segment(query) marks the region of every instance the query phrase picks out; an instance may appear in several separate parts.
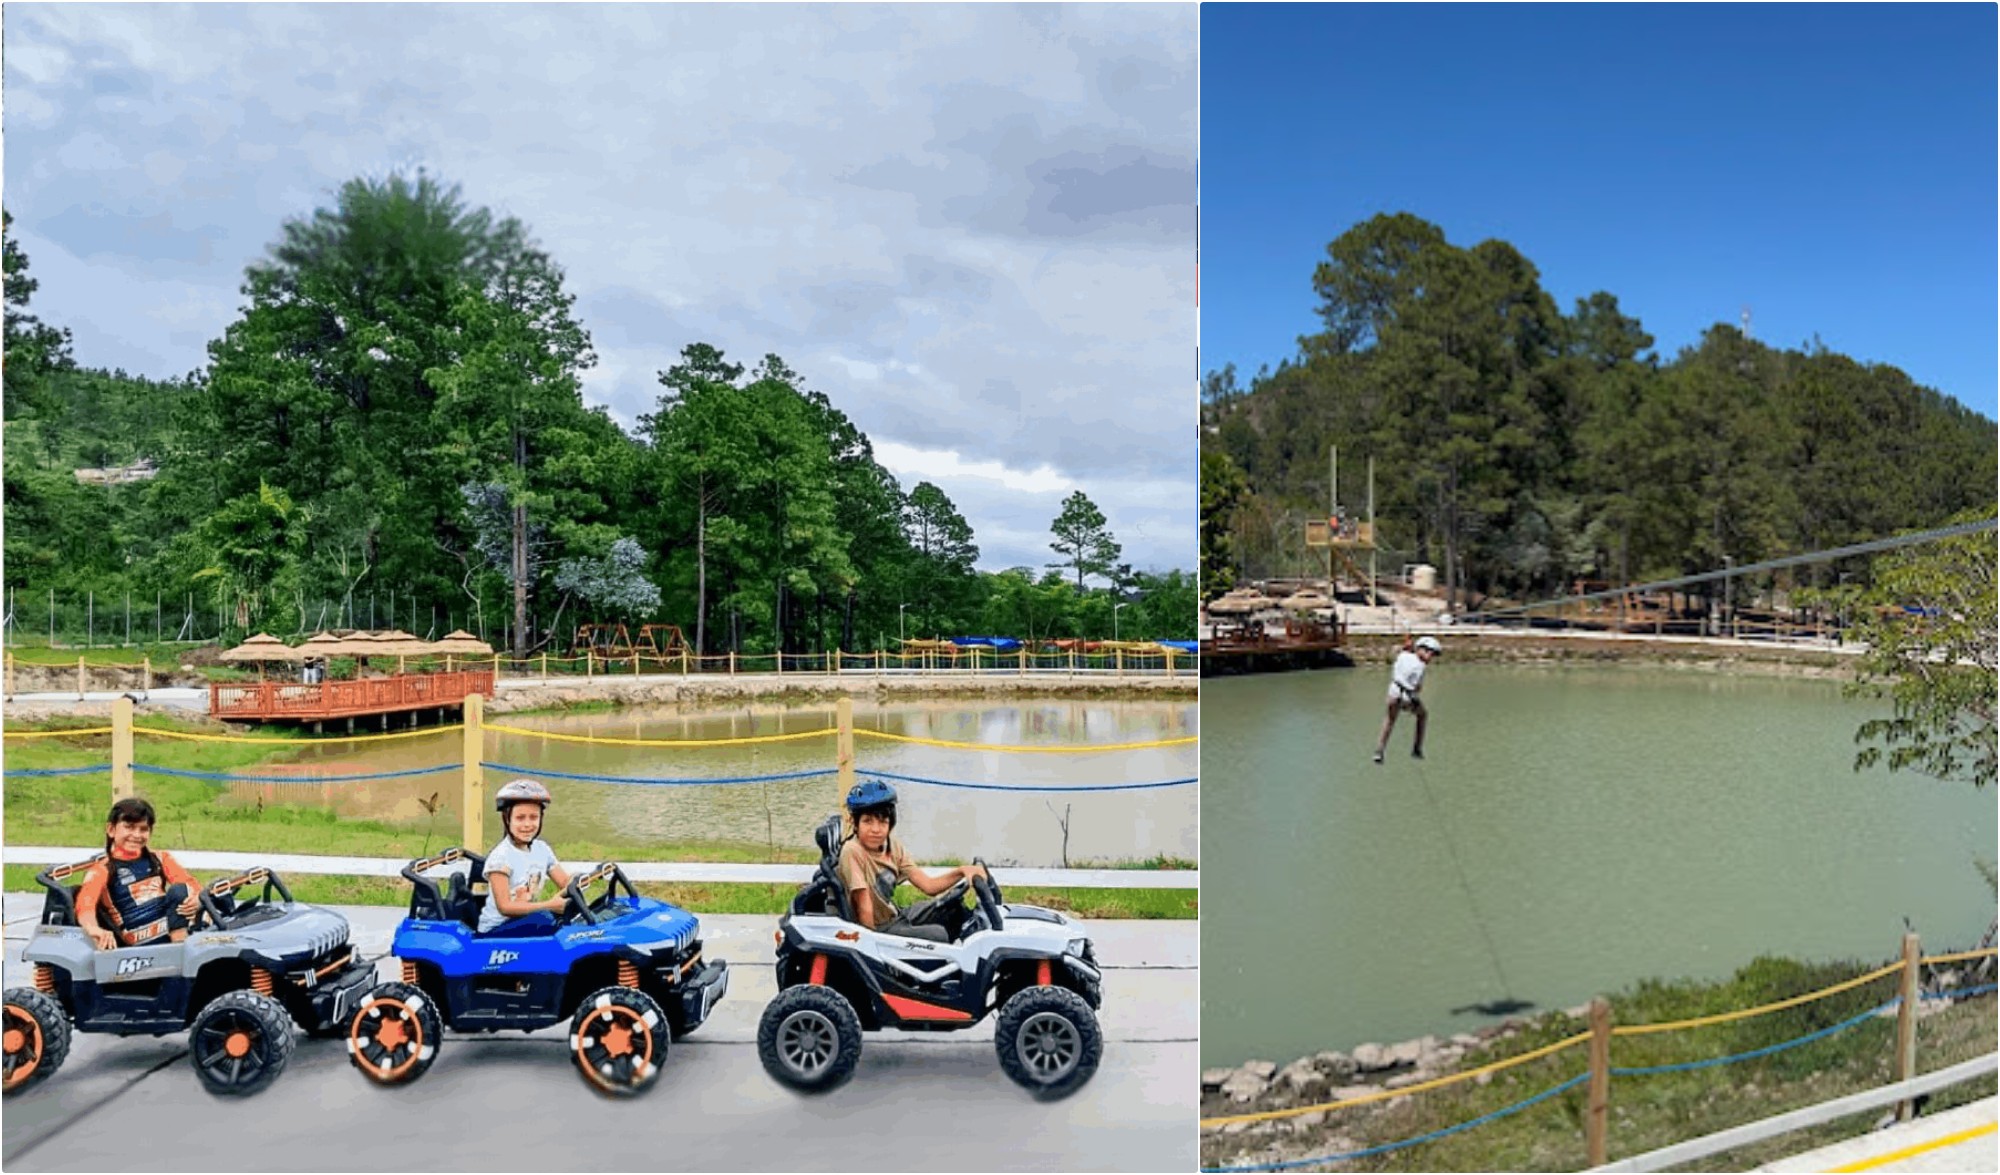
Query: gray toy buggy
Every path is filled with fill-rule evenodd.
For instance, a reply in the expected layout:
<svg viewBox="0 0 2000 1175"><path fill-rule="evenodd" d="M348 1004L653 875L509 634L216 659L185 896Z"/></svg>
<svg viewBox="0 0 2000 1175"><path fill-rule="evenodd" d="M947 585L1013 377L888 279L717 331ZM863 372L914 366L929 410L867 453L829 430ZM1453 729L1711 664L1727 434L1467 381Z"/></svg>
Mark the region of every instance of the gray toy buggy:
<svg viewBox="0 0 2000 1175"><path fill-rule="evenodd" d="M262 867L204 885L186 938L100 951L77 922L76 890L102 854L84 862L52 868L36 876L47 891L42 917L21 958L33 968L33 986L5 990L3 1091L10 1096L51 1076L67 1056L72 1031L159 1036L187 1030L190 1059L202 1086L216 1095L243 1095L262 1090L282 1073L293 1048L293 1021L311 1035L338 1035L375 978L375 965L356 956L345 917L333 911L295 902L278 875ZM239 890L262 883L260 895L239 899Z"/></svg>

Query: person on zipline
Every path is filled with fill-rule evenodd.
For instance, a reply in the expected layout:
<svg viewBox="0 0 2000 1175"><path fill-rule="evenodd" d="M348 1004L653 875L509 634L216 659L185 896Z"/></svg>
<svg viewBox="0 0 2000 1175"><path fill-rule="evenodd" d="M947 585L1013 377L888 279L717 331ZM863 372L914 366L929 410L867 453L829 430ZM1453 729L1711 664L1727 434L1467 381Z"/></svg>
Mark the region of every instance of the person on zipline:
<svg viewBox="0 0 2000 1175"><path fill-rule="evenodd" d="M1442 651L1440 643L1433 637L1425 636L1417 639L1412 647L1399 652L1394 663L1387 698L1387 712L1373 757L1375 764L1383 764L1385 751L1399 712L1407 708L1415 713L1416 727L1412 756L1417 759L1423 759L1423 747L1428 715L1420 697L1423 680L1429 662Z"/></svg>

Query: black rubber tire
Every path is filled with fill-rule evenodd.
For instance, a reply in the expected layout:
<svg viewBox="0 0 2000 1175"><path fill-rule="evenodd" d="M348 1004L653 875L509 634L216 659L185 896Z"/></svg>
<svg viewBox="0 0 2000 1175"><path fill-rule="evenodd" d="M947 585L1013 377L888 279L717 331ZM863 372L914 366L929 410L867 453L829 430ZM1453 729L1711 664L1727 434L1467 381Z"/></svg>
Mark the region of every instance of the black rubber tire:
<svg viewBox="0 0 2000 1175"><path fill-rule="evenodd" d="M195 1018L188 1033L190 1062L204 1089L217 1096L246 1096L259 1092L281 1075L289 1060L294 1044L295 1025L289 1013L278 1000L247 989L225 993L208 1003ZM246 1052L231 1056L227 1041L240 1033L245 1039Z"/></svg>
<svg viewBox="0 0 2000 1175"><path fill-rule="evenodd" d="M632 987L610 986L592 993L579 1003L568 1034L572 1060L588 1084L603 1095L628 1098L643 1092L656 1082L668 1054L670 1030L665 1013L649 995Z"/></svg>
<svg viewBox="0 0 2000 1175"><path fill-rule="evenodd" d="M434 1062L442 1043L443 1023L436 1004L418 986L397 982L383 983L368 991L345 1028L350 1062L365 1076L377 1084L390 1086L410 1083L423 1075ZM403 1039L385 1050L377 1044L378 1028L386 1016L403 1024Z"/></svg>
<svg viewBox="0 0 2000 1175"><path fill-rule="evenodd" d="M6 1032L31 1031L39 1037L39 1048L33 1047L33 1039L24 1039L20 1051L6 1053L4 1067L4 1093L11 1096L45 1080L59 1068L66 1057L71 1042L71 1026L61 1006L52 996L32 987L5 990L5 1028ZM30 1063L33 1067L26 1072L17 1074L18 1065Z"/></svg>
<svg viewBox="0 0 2000 1175"><path fill-rule="evenodd" d="M996 1022L995 1048L1002 1068L1009 1078L1046 1101L1065 1097L1089 1081L1101 1059L1103 1039L1095 1016L1084 998L1064 987L1045 985L1026 988L1012 996L1000 1010Z"/></svg>
<svg viewBox="0 0 2000 1175"><path fill-rule="evenodd" d="M845 996L825 985L798 985L783 990L768 1004L760 1018L757 1038L759 1057L768 1074L781 1083L804 1092L826 1092L850 1079L862 1052L862 1029L858 1015Z"/></svg>

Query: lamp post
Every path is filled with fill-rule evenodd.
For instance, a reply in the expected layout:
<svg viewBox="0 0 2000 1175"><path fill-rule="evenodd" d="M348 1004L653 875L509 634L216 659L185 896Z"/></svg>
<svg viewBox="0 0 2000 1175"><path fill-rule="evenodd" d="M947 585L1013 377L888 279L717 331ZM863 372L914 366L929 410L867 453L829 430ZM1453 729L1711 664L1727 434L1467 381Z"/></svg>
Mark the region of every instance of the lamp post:
<svg viewBox="0 0 2000 1175"><path fill-rule="evenodd" d="M1119 602L1114 605L1114 641L1118 640L1118 612L1123 608L1129 606L1129 602Z"/></svg>

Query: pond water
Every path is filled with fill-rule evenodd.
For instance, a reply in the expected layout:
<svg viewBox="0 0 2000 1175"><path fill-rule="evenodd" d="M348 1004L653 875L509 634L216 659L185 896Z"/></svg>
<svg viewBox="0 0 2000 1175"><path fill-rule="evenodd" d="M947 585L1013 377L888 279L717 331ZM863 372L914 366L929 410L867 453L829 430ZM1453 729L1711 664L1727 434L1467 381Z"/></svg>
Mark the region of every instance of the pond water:
<svg viewBox="0 0 2000 1175"><path fill-rule="evenodd" d="M1368 761L1382 717L1386 666L1204 682L1203 1064L1216 1066L1466 1030L1491 1021L1457 1007L1512 996L1552 1009L1573 1006L1647 978L1720 978L1761 954L1882 960L1897 953L1906 916L1931 947L1968 943L1995 917L1995 894L1974 863L1994 857L1995 794L1906 773L1853 772L1854 732L1873 704L1844 699L1837 683L1654 668L1539 668L1455 664L1435 663L1423 691L1433 713L1423 762L1411 759L1412 720L1402 717L1383 766Z"/></svg>
<svg viewBox="0 0 2000 1175"><path fill-rule="evenodd" d="M1198 786L1139 791L1011 794L899 782L899 833L921 856L966 857L1036 867L1061 865L1066 808L1070 862L1144 859L1157 854L1198 859ZM836 776L737 785L632 786L541 777L555 796L547 821L547 838L560 847L567 838L716 839L810 849L812 829L842 801ZM1003 702L854 705L856 728L970 743L1054 746L1148 742L1198 734L1198 707L1194 702L1010 699ZM488 735L486 761L523 768L518 773L487 772L488 792L510 775L544 772L670 778L760 776L833 767L834 736L765 744L694 748L576 744L509 734ZM892 743L863 736L856 739L857 767L953 782L1062 786L1158 781L1198 775L1199 744L1098 753L1010 753ZM810 731L834 726L835 708L828 704L793 706L769 704L701 715L658 706L562 715L488 715L489 722L568 734L625 739L718 739ZM436 793L443 803L436 821L445 838L457 838L459 775L452 773L321 786L234 784L236 799L324 803L347 815L424 823L424 801ZM354 773L405 770L461 760L461 735L448 730L431 737L311 748L295 765L257 772ZM487 829L497 839L497 817L487 815Z"/></svg>

